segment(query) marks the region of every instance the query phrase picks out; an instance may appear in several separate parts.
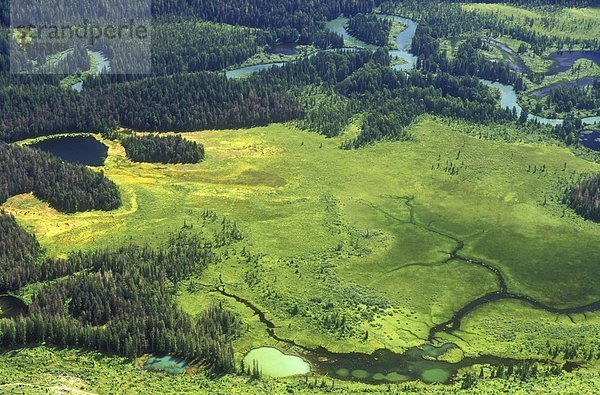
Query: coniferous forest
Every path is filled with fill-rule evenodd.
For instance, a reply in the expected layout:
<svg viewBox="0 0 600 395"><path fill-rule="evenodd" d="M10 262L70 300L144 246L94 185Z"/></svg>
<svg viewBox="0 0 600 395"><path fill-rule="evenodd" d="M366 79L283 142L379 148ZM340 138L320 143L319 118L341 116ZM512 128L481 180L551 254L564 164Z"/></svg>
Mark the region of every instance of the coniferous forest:
<svg viewBox="0 0 600 395"><path fill-rule="evenodd" d="M65 212L72 212L92 210L111 210L120 206L121 202L120 193L116 184L108 179L100 172L94 172L80 165L68 164L53 156L31 148L12 145L0 144L0 202L4 202L11 196L31 192L41 200L48 202L54 209Z"/></svg>
<svg viewBox="0 0 600 395"><path fill-rule="evenodd" d="M368 43L379 46L383 46L387 43L391 28L391 21L382 19L370 14L364 15L366 14L359 13L349 18L348 25L348 31L354 36Z"/></svg>
<svg viewBox="0 0 600 395"><path fill-rule="evenodd" d="M183 139L180 135L168 135L164 137L154 135L134 136L124 137L121 142L126 151L127 157L135 162L168 163L197 163L204 158L204 149L203 145Z"/></svg>
<svg viewBox="0 0 600 395"><path fill-rule="evenodd" d="M565 199L572 208L580 215L585 218L596 222L600 222L600 175L594 175L580 180L566 195Z"/></svg>

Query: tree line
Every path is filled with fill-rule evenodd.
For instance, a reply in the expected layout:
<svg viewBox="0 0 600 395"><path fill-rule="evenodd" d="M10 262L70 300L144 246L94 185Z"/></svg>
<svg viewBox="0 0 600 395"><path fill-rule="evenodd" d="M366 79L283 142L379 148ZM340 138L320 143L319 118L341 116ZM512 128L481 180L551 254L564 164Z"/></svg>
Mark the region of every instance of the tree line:
<svg viewBox="0 0 600 395"><path fill-rule="evenodd" d="M496 123L515 120L516 116L512 112L498 108L492 92L475 78L467 76L454 76L444 72L428 73L414 71L409 74L389 68L375 62L370 62L337 85L335 89L343 95L364 104L360 110L367 114L363 119L361 133L354 139L343 143L342 148L358 148L376 141L388 139L397 140L409 140L413 138L406 129L420 114L429 113L447 117L453 117L479 123Z"/></svg>
<svg viewBox="0 0 600 395"><path fill-rule="evenodd" d="M5 202L9 197L31 192L39 199L47 202L57 210L68 213L91 210L111 210L119 207L121 203L119 188L101 172L92 171L82 165L66 163L54 156L36 149L0 143L0 204Z"/></svg>
<svg viewBox="0 0 600 395"><path fill-rule="evenodd" d="M10 290L19 289L31 276L37 269L34 263L43 252L35 236L27 232L18 224L13 216L6 213L3 208L0 212L0 292L4 293Z"/></svg>
<svg viewBox="0 0 600 395"><path fill-rule="evenodd" d="M199 163L204 157L204 146L193 141L183 139L181 135L169 135L165 136L151 135L132 135L121 138L121 143L125 149L127 157L135 162L144 162L169 164L184 163Z"/></svg>
<svg viewBox="0 0 600 395"><path fill-rule="evenodd" d="M553 111L560 113L566 113L571 112L574 110L597 110L600 106L600 79L596 79L591 86L586 87L570 86L560 86L550 92L545 100L545 104Z"/></svg>
<svg viewBox="0 0 600 395"><path fill-rule="evenodd" d="M373 57L369 51L324 52L278 68L273 68L244 79L229 79L222 74L203 72L135 79L125 75L103 74L85 83L85 89L81 93L47 84L9 85L0 87L0 140L12 141L49 134L109 129L117 126L146 131L187 131L211 128L229 128L255 126L297 119L302 113L302 109L287 91L293 87L311 84L334 84L345 78Z"/></svg>
<svg viewBox="0 0 600 395"><path fill-rule="evenodd" d="M596 174L582 179L575 184L571 189L567 189L563 198L563 202L569 205L576 213L589 220L600 222L600 174Z"/></svg>

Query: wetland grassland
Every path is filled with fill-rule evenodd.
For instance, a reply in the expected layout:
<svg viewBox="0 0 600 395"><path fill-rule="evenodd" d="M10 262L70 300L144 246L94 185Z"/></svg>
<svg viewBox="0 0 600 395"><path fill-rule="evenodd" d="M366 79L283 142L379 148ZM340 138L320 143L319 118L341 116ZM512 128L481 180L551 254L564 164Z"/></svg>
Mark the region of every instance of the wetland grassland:
<svg viewBox="0 0 600 395"><path fill-rule="evenodd" d="M204 144L207 158L199 164L163 165L130 162L118 141L102 140L108 147L108 156L101 170L122 190L123 207L110 212L59 213L29 194L12 197L2 206L35 235L51 256L63 256L75 250L107 247L127 241L154 244L182 226L203 226L207 211L235 221L245 236L223 259L177 289L179 306L192 315L199 314L209 302L218 301L237 312L245 323L243 333L234 343L238 364L250 349L267 345L302 353L302 349L269 336L261 319L243 304L216 291L217 286L257 307L273 325L276 335L308 349L323 346L331 352L370 352L385 347L397 353L426 343L431 328L447 320L468 303L505 286L507 291L557 309L574 308L599 301L600 225L582 219L560 202L564 189L584 174L600 172L598 164L578 158L567 148L541 143L511 143L482 139L471 133L472 126L426 116L410 128L415 141L379 143L360 150L339 150L344 136L329 139L282 124L248 129L185 133L184 138ZM563 315L542 311L523 301L501 300L477 307L463 318L459 329L437 333L433 341L456 343L466 356L491 355L522 359L563 359L556 348L576 347L575 359L585 361L597 345L600 316L596 311ZM94 372L73 367L73 357L85 360L113 375L116 369L125 375L156 376L110 357L101 357L95 354L38 348L13 351L17 361L36 350L54 355L53 360L73 373L67 380L81 380L81 391L99 390L108 384ZM216 381L186 375L178 378L160 376L159 381L172 382L183 391L188 386L205 385L232 394L246 379L227 376ZM317 391L301 378L254 382L256 391L284 392L292 385L299 393ZM566 376L565 381L584 376L598 387L597 365L592 361ZM0 376L6 382L30 382L32 371L24 368ZM505 384L484 377L478 383L482 390ZM344 381L339 388L364 390L368 385ZM432 387L431 391L459 390L459 383L443 387ZM557 380L550 375L529 386ZM134 383L121 392L136 392ZM415 389L424 384L410 383Z"/></svg>

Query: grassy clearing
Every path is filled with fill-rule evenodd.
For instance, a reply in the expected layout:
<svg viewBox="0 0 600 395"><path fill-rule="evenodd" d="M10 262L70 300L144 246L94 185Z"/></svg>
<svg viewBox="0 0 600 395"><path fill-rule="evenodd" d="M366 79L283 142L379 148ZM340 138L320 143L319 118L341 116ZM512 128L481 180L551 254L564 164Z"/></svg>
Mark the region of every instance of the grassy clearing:
<svg viewBox="0 0 600 395"><path fill-rule="evenodd" d="M584 221L554 200L565 180L575 179L581 173L600 172L600 166L575 157L569 150L556 146L484 140L477 137L478 127L426 118L413 127L414 142L386 142L355 151L339 151L339 144L346 136L331 139L279 125L234 131L206 131L185 134L185 138L205 144L207 157L203 163L190 165L162 165L131 163L118 142L106 141L110 152L103 171L122 188L124 206L114 212L58 213L30 195L15 196L4 205L26 228L33 230L50 253L57 256L81 248L105 247L131 240L144 244L160 240L184 223L194 223L206 208L237 221L246 236L240 248L264 255L256 264L234 257L208 269L196 282L211 285L221 276L229 290L255 303L276 323L279 335L310 345L325 345L332 349L369 351L385 346L397 351L422 343L430 326L446 319L468 301L496 288L495 278L481 268L457 262L442 263L456 243L450 237L465 240L464 254L489 261L503 272L511 289L556 306L575 306L599 299L599 276L594 264L600 260L600 225ZM248 319L248 329L237 345L240 352L269 342L259 322L240 303L226 302ZM211 300L225 300L214 293L188 291L185 286L179 303L193 315ZM462 164L458 175L452 176L444 171L446 161ZM343 330L329 322L338 313L348 321ZM413 197L415 223L411 225L407 196ZM544 174L527 172L533 166L546 166Z"/></svg>
<svg viewBox="0 0 600 395"><path fill-rule="evenodd" d="M575 39L587 39L600 36L600 25L598 21L600 18L600 8L579 8L547 9L539 8L535 9L531 9L503 4L474 3L472 4L463 4L462 7L466 10L475 10L488 13L497 13L502 16L514 18L515 22L523 26L527 18L535 20L531 28L538 33L550 36L554 36L567 37Z"/></svg>

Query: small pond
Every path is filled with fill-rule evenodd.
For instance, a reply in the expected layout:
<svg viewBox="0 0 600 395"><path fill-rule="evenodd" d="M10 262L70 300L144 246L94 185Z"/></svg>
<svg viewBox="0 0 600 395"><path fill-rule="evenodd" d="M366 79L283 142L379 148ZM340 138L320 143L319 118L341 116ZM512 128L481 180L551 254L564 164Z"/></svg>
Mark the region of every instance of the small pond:
<svg viewBox="0 0 600 395"><path fill-rule="evenodd" d="M44 151L55 155L67 162L74 163L80 163L89 166L102 166L107 156L108 147L91 136L69 136L65 137L58 137L45 139L30 145L31 147L40 149Z"/></svg>
<svg viewBox="0 0 600 395"><path fill-rule="evenodd" d="M600 65L600 52L590 51L560 51L552 54L547 58L554 61L554 63L550 70L546 75L555 75L564 72L568 70L573 66L574 62L580 59L587 59L592 61L599 65Z"/></svg>
<svg viewBox="0 0 600 395"><path fill-rule="evenodd" d="M0 318L11 318L16 317L20 315L26 315L28 311L28 306L20 299L16 297L8 295L0 296Z"/></svg>
<svg viewBox="0 0 600 395"><path fill-rule="evenodd" d="M311 369L309 363L300 357L292 355L287 355L275 348L269 347L262 347L251 350L245 357L244 360L245 365L251 369L255 365L257 366L262 375L273 377L285 377L309 373Z"/></svg>
<svg viewBox="0 0 600 395"><path fill-rule="evenodd" d="M183 374L189 368L189 364L185 360L172 356L165 355L167 356L152 356L145 362L144 367L148 369L157 370L165 372L171 374Z"/></svg>
<svg viewBox="0 0 600 395"><path fill-rule="evenodd" d="M600 131L590 131L588 132L583 133L580 137L580 143L584 146L588 148L596 151L600 151Z"/></svg>
<svg viewBox="0 0 600 395"><path fill-rule="evenodd" d="M507 366L517 364L521 361L488 356L483 356L476 358L462 358L462 352L454 343L447 343L440 346L426 344L420 347L413 347L400 354L384 349L377 350L371 354L353 352L349 353L334 353L322 348L310 351L305 351L301 353L310 363L298 356L286 355L276 349L269 347L263 347L254 349L248 353L244 359L244 363L251 368L255 362L264 376L282 377L305 374L311 372L323 374L335 379L385 384L417 380L429 383L448 383L460 369L477 364L489 364L495 366ZM443 356L450 352L459 362L452 362L444 360Z"/></svg>

